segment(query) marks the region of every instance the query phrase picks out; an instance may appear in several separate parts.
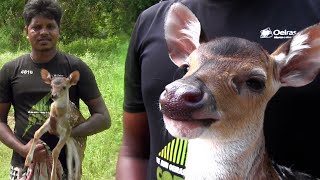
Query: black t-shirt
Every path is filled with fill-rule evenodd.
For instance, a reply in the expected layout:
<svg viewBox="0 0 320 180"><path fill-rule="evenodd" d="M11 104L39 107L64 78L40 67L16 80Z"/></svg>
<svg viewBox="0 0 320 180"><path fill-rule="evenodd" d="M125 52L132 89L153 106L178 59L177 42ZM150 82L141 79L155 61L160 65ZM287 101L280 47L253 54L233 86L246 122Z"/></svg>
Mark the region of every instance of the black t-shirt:
<svg viewBox="0 0 320 180"><path fill-rule="evenodd" d="M77 70L80 72L80 79L78 83L70 88L70 100L75 103L78 108L79 106L79 99L86 101L101 96L93 73L87 65L82 60L67 54L59 52L47 63L34 63L31 59L29 54L24 55L16 59L5 64L0 71L0 102L5 103L12 103L14 110L15 123L14 132L16 136L22 143L26 144L29 140L33 138L34 133L45 121L49 116L51 100L50 85L44 83L40 74L41 68L45 68L53 75L62 75L66 77L69 76L72 71ZM58 141L58 137L48 134L50 133L46 133L40 138L45 142L53 149ZM15 152L13 152L11 164L14 166L23 167L25 159ZM65 168L65 150L61 151L60 159Z"/></svg>
<svg viewBox="0 0 320 180"><path fill-rule="evenodd" d="M127 57L125 75L125 89L124 110L128 112L147 112L151 138L150 157L148 165L148 179L179 179L183 174L185 155L187 142L172 138L165 129L158 103L159 97L165 86L170 83L177 68L169 59L167 46L164 37L164 20L166 13L173 1L162 1L157 4L145 10L138 18L132 35ZM320 21L320 0L270 0L266 1L244 0L231 0L227 1L217 0L185 0L181 2L190 8L200 21L202 30L202 38L208 40L222 36L234 36L244 38L261 44L270 54L276 47L290 38L298 31ZM320 177L318 162L320 162L320 149L317 144L319 137L317 132L320 115L318 111L320 100L320 78L317 78L312 84L299 88L282 88L271 101L266 111L265 130L267 148L272 159L279 163Z"/></svg>

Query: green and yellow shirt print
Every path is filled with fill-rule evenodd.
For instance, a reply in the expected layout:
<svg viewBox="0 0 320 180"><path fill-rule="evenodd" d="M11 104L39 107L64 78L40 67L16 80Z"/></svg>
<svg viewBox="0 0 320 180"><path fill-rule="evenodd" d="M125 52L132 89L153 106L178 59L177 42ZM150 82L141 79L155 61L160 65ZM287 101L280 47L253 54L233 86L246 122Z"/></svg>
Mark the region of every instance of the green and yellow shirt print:
<svg viewBox="0 0 320 180"><path fill-rule="evenodd" d="M157 180L182 180L184 175L185 162L186 158L188 141L181 139L178 138L174 139L170 142L159 152L157 157L156 158L157 166L158 164L157 171Z"/></svg>
<svg viewBox="0 0 320 180"><path fill-rule="evenodd" d="M48 93L48 94L35 104L28 112L29 116L28 121L28 125L25 130L23 136L28 132L31 127L37 124L38 125L42 126L49 116L50 106L51 102L50 101L51 97L51 93Z"/></svg>

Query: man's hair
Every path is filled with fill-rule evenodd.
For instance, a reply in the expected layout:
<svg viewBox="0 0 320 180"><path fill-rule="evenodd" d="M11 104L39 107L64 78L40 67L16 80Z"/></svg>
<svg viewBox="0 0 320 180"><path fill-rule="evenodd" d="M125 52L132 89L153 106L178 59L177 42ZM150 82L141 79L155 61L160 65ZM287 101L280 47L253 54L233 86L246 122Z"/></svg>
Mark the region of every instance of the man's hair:
<svg viewBox="0 0 320 180"><path fill-rule="evenodd" d="M45 17L49 19L54 19L60 28L60 23L62 15L62 10L57 1L58 0L29 0L25 6L24 9L23 13L23 17L27 26L30 25L32 19L36 16L41 16Z"/></svg>

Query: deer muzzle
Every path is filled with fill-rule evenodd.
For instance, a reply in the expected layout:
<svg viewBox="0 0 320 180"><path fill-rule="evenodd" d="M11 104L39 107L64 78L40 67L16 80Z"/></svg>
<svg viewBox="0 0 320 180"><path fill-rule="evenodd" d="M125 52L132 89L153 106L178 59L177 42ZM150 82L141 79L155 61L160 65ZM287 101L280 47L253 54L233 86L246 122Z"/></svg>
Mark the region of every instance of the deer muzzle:
<svg viewBox="0 0 320 180"><path fill-rule="evenodd" d="M185 82L178 80L166 86L165 90L163 92L160 97L160 109L163 114L167 117L173 120L178 121L202 121L210 124L210 123L219 119L216 112L216 104L214 99L210 91L202 83L196 82L195 83Z"/></svg>

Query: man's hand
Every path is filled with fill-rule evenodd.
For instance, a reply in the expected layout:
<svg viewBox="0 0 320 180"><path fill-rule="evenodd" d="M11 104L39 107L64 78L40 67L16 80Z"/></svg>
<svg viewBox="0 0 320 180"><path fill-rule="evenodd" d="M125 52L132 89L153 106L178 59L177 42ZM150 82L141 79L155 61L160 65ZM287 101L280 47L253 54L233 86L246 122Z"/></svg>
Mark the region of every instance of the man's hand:
<svg viewBox="0 0 320 180"><path fill-rule="evenodd" d="M50 127L48 131L50 134L58 136L58 134L56 130L56 121L55 117L51 116L50 117Z"/></svg>
<svg viewBox="0 0 320 180"><path fill-rule="evenodd" d="M47 151L44 145L39 141L38 141L35 147L34 155L33 158L33 162L35 163L44 162L46 159L47 155ZM24 157L26 157L31 147L33 140L32 138L24 147L23 150L24 148Z"/></svg>

